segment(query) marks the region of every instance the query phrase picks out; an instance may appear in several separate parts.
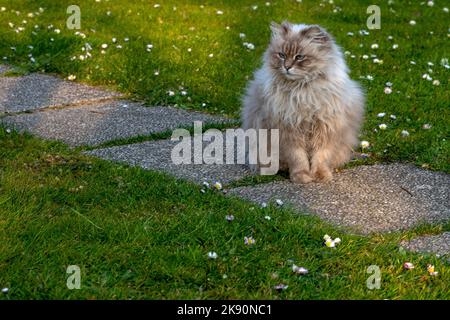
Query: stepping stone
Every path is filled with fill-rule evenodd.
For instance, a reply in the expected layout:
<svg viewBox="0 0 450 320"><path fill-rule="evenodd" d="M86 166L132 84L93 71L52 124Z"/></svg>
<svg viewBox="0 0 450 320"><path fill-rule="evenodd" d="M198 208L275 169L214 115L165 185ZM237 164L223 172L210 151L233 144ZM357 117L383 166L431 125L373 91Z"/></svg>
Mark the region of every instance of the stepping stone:
<svg viewBox="0 0 450 320"><path fill-rule="evenodd" d="M43 138L62 141L71 146L78 146L85 145L94 146L108 141L172 130L182 126L192 126L194 121L200 121L212 123L226 122L228 119L212 116L197 112L189 112L180 109L168 107L145 107L136 103L125 101L108 101L82 106L58 109L48 109L37 112L8 116L0 120L11 127L37 135Z"/></svg>
<svg viewBox="0 0 450 320"><path fill-rule="evenodd" d="M79 104L91 101L109 99L120 96L120 94L103 90L85 85L68 81L52 76L37 73L19 77L0 77L0 112L18 112L34 110L49 107Z"/></svg>
<svg viewBox="0 0 450 320"><path fill-rule="evenodd" d="M333 181L326 183L314 183L303 185L294 184L289 181L282 181L253 186L241 187L232 190L228 193L260 203L267 202L278 198L303 212L312 213L317 215L325 220L338 225L348 227L357 233L385 232L405 229L413 227L423 222L430 223L437 223L450 219L450 175L442 173L423 170L412 165L396 164L383 165L361 166L345 170L335 175Z"/></svg>
<svg viewBox="0 0 450 320"><path fill-rule="evenodd" d="M218 181L225 184L238 180L251 174L250 170L244 165L232 164L225 164L221 165L213 164L193 164L193 159L191 164L174 164L171 158L171 153L173 148L179 141L159 140L141 143L94 150L85 153L92 155L108 160L123 162L133 166L138 166L145 169L158 170L163 171L176 177L186 179L195 183L201 184L203 181L214 182ZM192 147L191 149L192 156L194 153Z"/></svg>
<svg viewBox="0 0 450 320"><path fill-rule="evenodd" d="M450 232L445 232L438 235L434 235L424 236L418 237L409 241L404 241L400 244L407 250L420 253L433 254L441 256L450 255Z"/></svg>

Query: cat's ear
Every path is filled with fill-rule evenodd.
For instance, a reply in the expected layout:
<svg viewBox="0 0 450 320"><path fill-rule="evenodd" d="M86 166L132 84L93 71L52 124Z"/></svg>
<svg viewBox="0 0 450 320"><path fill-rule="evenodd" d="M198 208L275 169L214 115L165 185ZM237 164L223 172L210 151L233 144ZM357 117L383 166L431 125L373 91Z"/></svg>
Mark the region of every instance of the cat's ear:
<svg viewBox="0 0 450 320"><path fill-rule="evenodd" d="M320 27L316 25L314 25L302 30L301 35L307 38L311 39L311 42L321 44L327 44L331 41L331 37L325 30Z"/></svg>
<svg viewBox="0 0 450 320"><path fill-rule="evenodd" d="M286 21L285 21L280 24L274 23L276 22L271 22L270 29L271 27L272 34L272 38L279 38L279 37L283 38L287 36L292 29L290 23Z"/></svg>

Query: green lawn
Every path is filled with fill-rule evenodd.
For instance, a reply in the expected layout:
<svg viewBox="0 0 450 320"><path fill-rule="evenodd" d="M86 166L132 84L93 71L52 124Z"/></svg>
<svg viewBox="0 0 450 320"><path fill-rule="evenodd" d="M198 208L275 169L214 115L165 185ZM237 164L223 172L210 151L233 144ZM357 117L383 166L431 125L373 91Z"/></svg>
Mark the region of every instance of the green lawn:
<svg viewBox="0 0 450 320"><path fill-rule="evenodd" d="M435 257L425 257L399 251L397 242L424 233L436 233L450 229L450 225L440 227L424 226L408 232L366 237L348 235L310 216L300 216L287 208L261 208L211 190L203 194L200 187L159 174L93 159L69 150L59 143L51 143L0 129L0 243L0 286L10 288L9 294L1 298L17 299L30 298L107 298L163 298L186 299L204 298L345 299L408 299L427 298L450 299L448 288L450 271L447 264ZM82 272L80 291L66 288L67 265L79 265ZM381 270L381 289L370 290L366 287L367 267L377 264ZM342 239L342 243L334 249L325 247L322 239L325 234ZM292 263L308 268L309 274L300 277L292 272ZM440 274L433 278L427 274L426 265L432 263ZM404 271L401 266L407 260L417 265L413 271ZM278 294L272 287L280 283L288 285L288 289ZM245 236L253 236L256 245L248 246L243 241ZM218 254L216 261L206 258L210 250ZM230 213L236 217L229 223L225 218Z"/></svg>
<svg viewBox="0 0 450 320"><path fill-rule="evenodd" d="M1 299L52 298L169 298L328 299L449 299L450 272L446 263L436 258L400 252L398 242L420 234L438 233L450 229L450 224L439 226L422 226L412 231L366 237L352 236L313 217L298 215L288 208L263 208L211 191L200 193L200 187L160 174L89 158L58 143L52 143L0 129L0 287L11 288ZM269 37L269 22L287 19L294 22L317 23L327 28L346 52L353 79L360 79L367 92L367 114L361 139L370 141L370 161L409 161L432 169L450 172L448 70L440 62L449 56L448 15L437 0L433 8L414 0L409 6L397 0L391 5L381 2L382 30L370 30L370 35L361 36L359 30L366 29L366 8L372 1L287 1L271 1L268 7L264 1L107 1L79 0L83 38L65 27L66 9L71 1L52 1L0 0L0 59L19 67L13 73L40 71L76 76L76 81L107 85L152 104L174 105L238 117L241 94L254 69L258 66ZM79 265L82 271L81 290L67 290L67 265ZM377 264L382 271L381 290L369 290L366 286L367 268ZM342 244L335 249L323 247L324 234L342 238ZM292 263L309 269L309 275L297 276L291 271ZM440 274L436 277L428 277L425 266L433 263ZM85 43L89 43L91 57L80 61ZM404 271L401 266L407 260L417 265L414 270ZM253 236L257 244L249 247L244 244L244 236ZM280 282L290 287L280 293L272 288ZM385 82L392 82L393 94L384 94ZM425 73L440 81L440 86L421 77ZM206 258L209 251L218 252L216 261ZM370 54L375 54L384 64L374 64ZM245 49L243 42L253 42L255 50ZM224 219L229 213L236 217L231 224ZM374 131L382 123L387 124L387 129ZM407 130L410 135L402 138L401 130ZM422 129L423 124L431 124L431 129ZM381 112L387 113L383 119L376 116ZM154 45L150 52L146 51L147 44ZM379 49L370 49L376 43Z"/></svg>
<svg viewBox="0 0 450 320"><path fill-rule="evenodd" d="M75 75L77 80L100 84L106 84L144 100L150 104L173 105L239 117L240 99L246 83L261 62L261 56L268 43L270 21L289 21L321 24L333 34L338 42L349 54L347 60L354 79L360 79L367 92L367 114L362 139L371 142L372 161L408 161L434 169L450 172L449 122L450 118L448 80L450 71L441 65L441 59L450 58L448 42L448 13L444 12L441 1L430 7L423 1L413 1L407 5L397 0L391 5L381 2L381 30L371 30L368 36L359 35L359 30L366 30L367 8L374 1L334 1L333 5L326 1L272 1L268 7L264 1L225 0L221 1L182 1L178 0L152 1L105 1L81 0L77 2L81 10L81 31L85 38L66 28L67 6L74 3L68 0L51 1L0 0L0 5L7 9L0 13L0 57L6 57L8 61L31 71L55 72L66 76ZM421 76L426 73L441 83L438 87ZM393 93L388 95L383 92L386 82L392 82ZM85 43L89 43L91 56L81 61L79 55L86 56ZM254 43L255 50L245 49L243 42ZM382 122L387 125L387 130L374 132ZM376 55L384 64L375 64L371 55ZM407 130L410 136L402 139L401 130ZM387 116L378 119L377 114L385 112ZM424 124L432 125L430 129L421 129ZM149 53L146 49L148 43L153 46ZM371 49L371 44L378 44L378 49ZM416 26L409 25L410 20L416 21ZM391 114L396 116L396 120L389 119ZM368 74L374 80L366 80ZM23 31L15 32L21 26Z"/></svg>

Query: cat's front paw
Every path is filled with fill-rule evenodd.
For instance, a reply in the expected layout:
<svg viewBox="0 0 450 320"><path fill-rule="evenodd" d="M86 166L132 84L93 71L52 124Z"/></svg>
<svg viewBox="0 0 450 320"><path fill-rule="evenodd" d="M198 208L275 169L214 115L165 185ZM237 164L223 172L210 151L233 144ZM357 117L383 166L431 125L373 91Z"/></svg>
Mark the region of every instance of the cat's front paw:
<svg viewBox="0 0 450 320"><path fill-rule="evenodd" d="M332 173L330 169L326 167L320 167L314 172L313 177L314 175L314 180L318 182L327 182L331 181L333 177Z"/></svg>
<svg viewBox="0 0 450 320"><path fill-rule="evenodd" d="M300 171L294 172L290 174L290 180L295 183L302 183L304 184L309 183L313 181L313 179L306 170L304 170Z"/></svg>

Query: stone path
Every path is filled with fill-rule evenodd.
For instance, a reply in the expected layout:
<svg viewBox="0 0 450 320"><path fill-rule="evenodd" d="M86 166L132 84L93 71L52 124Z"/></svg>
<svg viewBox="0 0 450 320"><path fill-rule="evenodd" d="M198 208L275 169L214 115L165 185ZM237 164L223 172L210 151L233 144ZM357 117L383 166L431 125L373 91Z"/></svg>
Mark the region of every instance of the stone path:
<svg viewBox="0 0 450 320"><path fill-rule="evenodd" d="M228 196L235 196L259 203L280 199L300 212L318 215L322 219L346 228L351 232L365 234L373 232L387 232L412 228L423 222L437 224L450 220L450 175L421 169L412 165L392 164L388 165L360 166L337 173L332 182L324 184L295 185L286 180L250 186L229 189ZM168 131L180 127L191 127L194 120L213 124L228 122L226 118L168 107L146 107L138 103L120 99L121 94L72 82L48 75L34 74L18 77L6 77L1 75L9 68L0 64L0 114L4 115L0 120L6 126L30 132L46 139L63 141L71 146L96 146L105 142ZM196 183L220 181L225 184L250 176L250 171L244 165L174 165L171 160L171 153L175 142L168 139L96 149L85 153L112 161L118 161L146 169L159 170ZM442 255L450 253L450 236L447 232L440 235L421 237L401 245L412 251L427 252Z"/></svg>

